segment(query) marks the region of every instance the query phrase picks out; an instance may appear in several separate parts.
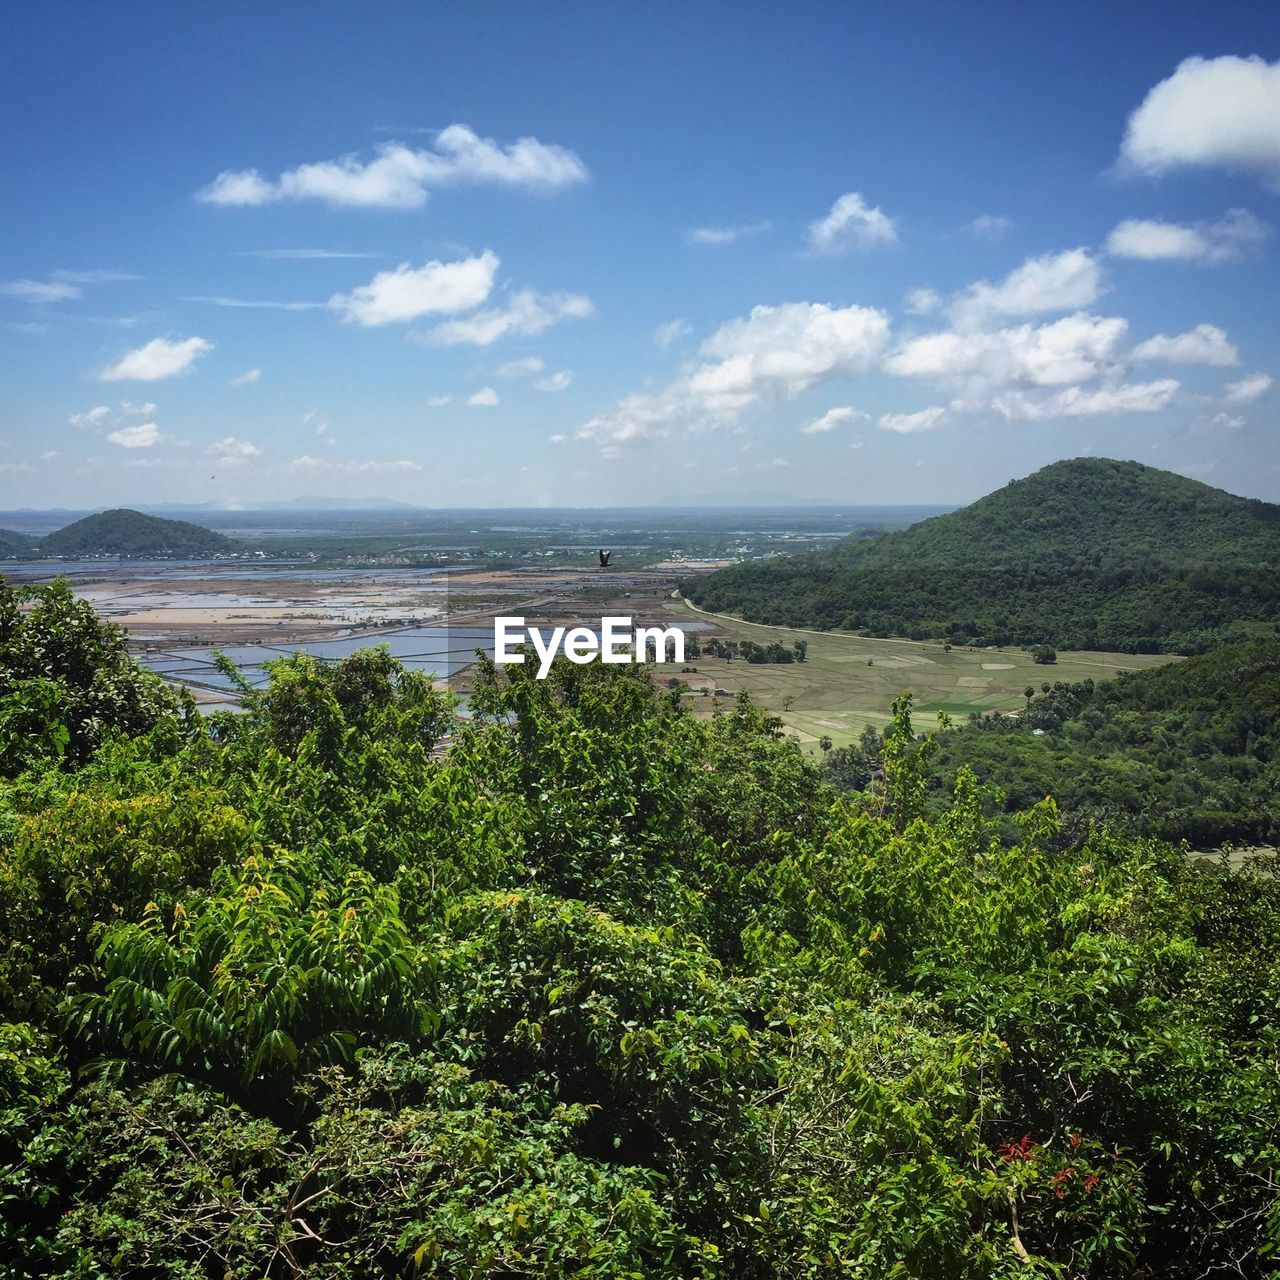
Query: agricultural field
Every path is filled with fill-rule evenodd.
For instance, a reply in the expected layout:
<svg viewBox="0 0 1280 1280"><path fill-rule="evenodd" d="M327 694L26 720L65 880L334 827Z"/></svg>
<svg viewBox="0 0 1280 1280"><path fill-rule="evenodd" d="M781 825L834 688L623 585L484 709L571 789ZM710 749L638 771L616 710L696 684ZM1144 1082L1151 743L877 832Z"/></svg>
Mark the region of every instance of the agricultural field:
<svg viewBox="0 0 1280 1280"><path fill-rule="evenodd" d="M836 746L848 745L869 725L880 727L890 723L890 704L906 688L914 694L917 722L922 728L940 711L958 720L974 713L1017 711L1024 703L1026 686L1059 681L1104 680L1126 671L1139 670L1177 660L1165 655L1139 655L1091 651L1060 652L1052 665L1037 665L1028 651L1012 647L991 650L957 647L947 651L941 642L862 638L851 634L764 626L701 611L682 600L670 600L668 609L679 617L714 621L730 639L792 645L801 637L808 643L807 660L803 664L760 665L703 656L688 663L698 671L681 676L694 688L709 692L719 687L734 694L743 689L781 718L809 751L816 752L824 735Z"/></svg>

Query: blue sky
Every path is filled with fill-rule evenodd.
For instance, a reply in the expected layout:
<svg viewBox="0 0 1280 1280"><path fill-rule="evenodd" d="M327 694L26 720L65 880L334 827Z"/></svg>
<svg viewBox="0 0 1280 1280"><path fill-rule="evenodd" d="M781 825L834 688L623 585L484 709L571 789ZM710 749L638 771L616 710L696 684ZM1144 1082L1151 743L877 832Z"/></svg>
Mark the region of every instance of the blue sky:
<svg viewBox="0 0 1280 1280"><path fill-rule="evenodd" d="M0 156L0 507L182 501L242 506L305 494L379 496L441 506L641 504L712 495L859 502L964 502L1054 459L1089 453L1138 458L1249 495L1280 501L1277 223L1280 219L1280 31L1265 5L587 4L549 5L14 5L0 56Z"/></svg>

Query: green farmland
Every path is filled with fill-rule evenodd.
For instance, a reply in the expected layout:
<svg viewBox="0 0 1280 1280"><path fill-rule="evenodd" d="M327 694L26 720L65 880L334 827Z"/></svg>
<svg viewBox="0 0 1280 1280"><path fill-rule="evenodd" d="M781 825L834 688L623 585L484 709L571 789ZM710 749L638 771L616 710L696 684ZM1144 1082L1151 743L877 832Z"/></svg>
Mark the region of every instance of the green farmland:
<svg viewBox="0 0 1280 1280"><path fill-rule="evenodd" d="M882 726L890 722L890 703L906 688L914 693L919 726L924 727L938 711L959 719L973 712L1014 711L1023 705L1026 685L1040 686L1042 682L1097 680L1175 660L1163 655L1138 655L1103 652L1061 652L1053 665L1036 665L1028 651L1010 647L995 650L954 648L948 652L940 642L864 638L846 633L799 630L753 624L721 615L708 615L682 601L672 601L668 607L677 616L706 618L717 623L735 639L747 638L766 645L776 640L789 645L802 638L809 644L804 664L766 665L703 656L688 663L698 671L682 677L697 689L745 690L778 716L813 752L824 735L837 747L855 740L866 725Z"/></svg>

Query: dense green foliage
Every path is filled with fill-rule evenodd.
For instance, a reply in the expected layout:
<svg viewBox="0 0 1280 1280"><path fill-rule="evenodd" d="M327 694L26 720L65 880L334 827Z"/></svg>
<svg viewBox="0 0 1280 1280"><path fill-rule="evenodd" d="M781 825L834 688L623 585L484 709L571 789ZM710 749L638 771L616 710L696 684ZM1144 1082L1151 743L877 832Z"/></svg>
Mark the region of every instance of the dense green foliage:
<svg viewBox="0 0 1280 1280"><path fill-rule="evenodd" d="M1005 793L1004 809L1012 815L1050 794L1077 821L1151 833L1209 848L1228 842L1247 845L1280 843L1280 641L1262 641L1235 646L1099 684L1058 682L1037 689L1018 717L984 717L947 736L935 780L941 797L958 767L966 766Z"/></svg>
<svg viewBox="0 0 1280 1280"><path fill-rule="evenodd" d="M742 564L687 582L685 595L705 610L739 613L752 621L977 644L1053 645L1059 648L1192 653L1273 629L1280 617L1280 506L1233 496L1195 481L1133 462L1086 458L1053 464L962 509L877 538L854 537L827 551Z"/></svg>
<svg viewBox="0 0 1280 1280"><path fill-rule="evenodd" d="M34 545L34 539L29 538L10 530L0 528L0 559L10 559L25 558L33 555Z"/></svg>
<svg viewBox="0 0 1280 1280"><path fill-rule="evenodd" d="M190 522L150 516L130 509L112 509L83 518L41 539L36 548L37 555L70 558L100 556L159 558L203 557L243 552L244 545L228 537Z"/></svg>
<svg viewBox="0 0 1280 1280"><path fill-rule="evenodd" d="M944 812L926 818L940 739L916 739L904 697L865 792L841 795L749 699L701 722L639 668L557 663L543 683L527 667L480 666L469 722L455 719L448 699L374 649L332 666L284 658L239 715L162 717L148 729L103 738L77 768L41 754L0 792L0 1275L66 1278L384 1277L774 1280L778 1278L1190 1277L1271 1274L1280 1236L1276 1170L1280 1157L1280 880L1267 860L1235 873L1145 837L1093 833L1083 848L1066 841L1051 801L1026 814L1010 847L970 771L959 773Z"/></svg>
<svg viewBox="0 0 1280 1280"><path fill-rule="evenodd" d="M73 765L82 763L109 733L137 734L148 730L177 706L174 695L158 678L136 667L128 653L123 630L101 622L90 604L76 597L62 578L52 585L10 589L0 580L0 777L11 777L36 760L59 759Z"/></svg>

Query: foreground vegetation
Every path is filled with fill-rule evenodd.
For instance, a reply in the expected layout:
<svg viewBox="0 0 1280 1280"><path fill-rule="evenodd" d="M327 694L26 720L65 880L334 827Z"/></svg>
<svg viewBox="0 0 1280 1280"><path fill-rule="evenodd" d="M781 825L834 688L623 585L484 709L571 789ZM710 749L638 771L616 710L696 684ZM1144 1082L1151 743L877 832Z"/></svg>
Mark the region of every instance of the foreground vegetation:
<svg viewBox="0 0 1280 1280"><path fill-rule="evenodd" d="M925 818L933 741L915 738L904 698L880 747L880 777L843 796L747 697L707 722L694 719L639 668L560 665L541 684L519 667L481 669L469 724L456 721L446 697L375 649L333 666L282 658L241 714L201 718L127 663L120 638L66 592L44 589L26 615L5 592L0 729L0 1087L0 1274L69 1277L867 1277L1178 1277L1271 1274L1280 1236L1277 1194L1280 889L1273 864L1197 865L1155 838L1096 833L1074 847L1047 800L1021 818L1019 845L1006 844L970 771L960 771L944 813Z"/></svg>
<svg viewBox="0 0 1280 1280"><path fill-rule="evenodd" d="M1053 464L962 509L877 538L853 537L825 552L744 563L686 583L682 589L699 607L769 624L862 632L868 635L947 640L954 644L1035 646L1148 653L1191 653L1273 632L1280 619L1280 506L1237 497L1187 478L1132 462L1084 458Z"/></svg>

